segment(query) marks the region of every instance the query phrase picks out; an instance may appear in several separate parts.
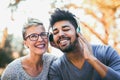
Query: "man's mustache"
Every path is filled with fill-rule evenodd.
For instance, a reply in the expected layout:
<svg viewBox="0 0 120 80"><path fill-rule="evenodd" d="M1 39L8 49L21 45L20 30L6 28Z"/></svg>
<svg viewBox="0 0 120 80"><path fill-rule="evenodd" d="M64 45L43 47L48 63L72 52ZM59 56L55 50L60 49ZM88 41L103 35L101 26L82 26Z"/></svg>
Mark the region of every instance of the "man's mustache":
<svg viewBox="0 0 120 80"><path fill-rule="evenodd" d="M58 43L60 43L60 41L65 40L70 40L70 38L65 36L61 36L61 38L60 36L57 42Z"/></svg>

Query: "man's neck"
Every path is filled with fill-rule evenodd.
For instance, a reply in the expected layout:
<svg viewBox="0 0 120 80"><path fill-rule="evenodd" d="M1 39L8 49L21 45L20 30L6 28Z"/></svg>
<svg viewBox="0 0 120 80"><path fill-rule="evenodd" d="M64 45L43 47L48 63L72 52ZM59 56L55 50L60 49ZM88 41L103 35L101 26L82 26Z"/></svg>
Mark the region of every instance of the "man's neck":
<svg viewBox="0 0 120 80"><path fill-rule="evenodd" d="M77 53L68 53L67 55L67 59L75 66L79 69L82 69L82 65L83 66L85 61L83 57L83 54L79 52L75 52Z"/></svg>

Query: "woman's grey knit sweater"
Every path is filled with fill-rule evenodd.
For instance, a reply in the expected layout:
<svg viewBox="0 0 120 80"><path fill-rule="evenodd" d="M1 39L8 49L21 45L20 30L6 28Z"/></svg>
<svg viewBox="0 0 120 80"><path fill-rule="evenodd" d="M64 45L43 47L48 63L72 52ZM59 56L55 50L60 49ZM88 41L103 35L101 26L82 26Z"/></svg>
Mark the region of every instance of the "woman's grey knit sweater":
<svg viewBox="0 0 120 80"><path fill-rule="evenodd" d="M10 63L6 68L3 73L1 77L1 80L48 80L47 74L48 76L49 67L52 61L56 59L56 57L48 53L45 53L43 56L43 69L41 73L36 77L32 77L26 73L26 72L23 68L21 63L21 59L23 58L19 58Z"/></svg>

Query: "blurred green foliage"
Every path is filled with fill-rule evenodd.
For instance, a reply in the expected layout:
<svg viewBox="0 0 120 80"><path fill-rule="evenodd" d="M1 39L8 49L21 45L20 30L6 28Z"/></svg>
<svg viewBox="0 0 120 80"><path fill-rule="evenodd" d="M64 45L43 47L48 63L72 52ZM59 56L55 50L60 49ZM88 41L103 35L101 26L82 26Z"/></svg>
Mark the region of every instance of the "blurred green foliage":
<svg viewBox="0 0 120 80"><path fill-rule="evenodd" d="M0 49L0 67L3 68L14 59L12 57L7 54L11 52L7 51L5 51L5 49Z"/></svg>
<svg viewBox="0 0 120 80"><path fill-rule="evenodd" d="M13 36L14 35L8 35L8 37L5 43L5 44L4 48L1 48L0 51L0 67L4 68L2 67L4 67L13 60L12 55L12 47L10 43L11 43Z"/></svg>

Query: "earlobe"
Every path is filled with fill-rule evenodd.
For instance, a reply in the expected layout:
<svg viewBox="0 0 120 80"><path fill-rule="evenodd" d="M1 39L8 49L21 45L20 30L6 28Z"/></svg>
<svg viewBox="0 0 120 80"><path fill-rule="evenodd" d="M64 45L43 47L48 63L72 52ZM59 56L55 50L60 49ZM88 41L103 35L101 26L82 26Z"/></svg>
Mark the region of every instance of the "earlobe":
<svg viewBox="0 0 120 80"><path fill-rule="evenodd" d="M81 33L76 33L76 36L79 37L80 37Z"/></svg>
<svg viewBox="0 0 120 80"><path fill-rule="evenodd" d="M25 40L23 43L25 48L29 48L26 44Z"/></svg>
<svg viewBox="0 0 120 80"><path fill-rule="evenodd" d="M23 41L23 44L26 45L26 43L27 42Z"/></svg>
<svg viewBox="0 0 120 80"><path fill-rule="evenodd" d="M76 36L79 37L80 35L80 27L78 26L76 30Z"/></svg>

